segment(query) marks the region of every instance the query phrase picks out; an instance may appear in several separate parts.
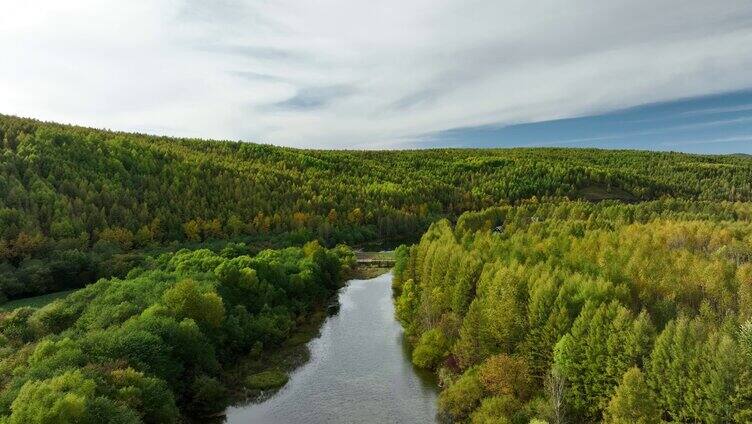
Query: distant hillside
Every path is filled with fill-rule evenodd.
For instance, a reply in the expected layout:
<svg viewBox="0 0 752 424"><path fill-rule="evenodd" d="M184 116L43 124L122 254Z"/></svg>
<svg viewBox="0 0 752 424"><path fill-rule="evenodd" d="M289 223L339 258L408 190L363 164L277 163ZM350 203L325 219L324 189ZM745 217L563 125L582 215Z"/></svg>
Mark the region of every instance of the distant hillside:
<svg viewBox="0 0 752 424"><path fill-rule="evenodd" d="M256 240L274 237L297 242L316 238L329 245L383 239L414 239L435 219L536 196L638 201L666 197L713 200L750 200L752 196L752 160L730 156L700 156L672 153L562 149L447 149L408 151L334 151L302 150L247 143L172 138L123 133L70 126L0 115L0 291L12 298L78 286L110 271L132 251L172 243L196 243L208 240Z"/></svg>

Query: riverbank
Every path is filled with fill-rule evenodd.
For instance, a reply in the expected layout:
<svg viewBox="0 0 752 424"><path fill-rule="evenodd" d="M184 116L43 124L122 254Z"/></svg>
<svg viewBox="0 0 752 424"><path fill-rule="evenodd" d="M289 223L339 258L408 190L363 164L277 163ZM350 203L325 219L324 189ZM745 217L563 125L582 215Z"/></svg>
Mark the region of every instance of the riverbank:
<svg viewBox="0 0 752 424"><path fill-rule="evenodd" d="M305 363L311 358L306 344L320 335L320 329L327 316L327 305L319 305L281 347L270 351L252 352L246 357L239 361L236 366L229 370L224 376L227 382L236 389L231 393L231 404L246 402L260 402L270 397L284 386L290 373ZM280 384L270 384L263 386L247 383L262 374L270 375L271 373L284 376L284 382Z"/></svg>
<svg viewBox="0 0 752 424"><path fill-rule="evenodd" d="M320 335L320 329L327 316L328 303L317 307L292 334L280 348L264 351L252 351L246 357L242 358L233 366L225 370L222 375L222 382L231 389L227 394L227 408L235 405L259 403L268 399L283 388L289 379L289 374L307 362L310 358L310 354L307 344ZM209 416L184 416L184 421L189 424L220 424L226 422L225 411ZM260 377L268 383L263 385L256 384Z"/></svg>
<svg viewBox="0 0 752 424"><path fill-rule="evenodd" d="M338 294L334 294L328 304L318 305L308 318L300 320L299 327L284 344L281 348L265 352L253 352L247 357L240 361L237 367L229 372L227 376L237 389L233 395L233 400L259 402L271 396L284 386L284 384L274 387L267 387L263 389L255 387L247 387L247 382L250 377L271 371L282 373L286 376L311 358L307 346L309 342L320 335L321 327L327 317L332 314L336 314L339 308ZM390 272L392 268L361 266L357 266L349 276L347 280L369 280Z"/></svg>
<svg viewBox="0 0 752 424"><path fill-rule="evenodd" d="M373 267L359 266L353 273L353 279L362 279L366 280L368 279L372 279L387 273L391 270L391 268L383 267Z"/></svg>
<svg viewBox="0 0 752 424"><path fill-rule="evenodd" d="M339 291L325 304L317 305L312 313L298 321L298 327L282 346L272 350L251 352L223 374L223 379L232 390L229 394L229 405L256 404L269 399L285 387L291 373L307 363L311 357L308 345L314 339L321 336L322 325L330 315L336 315L339 309ZM364 266L356 266L347 278L348 282L354 280L370 280L390 272L391 268ZM210 418L211 422L220 423L224 421L224 413ZM207 422L205 417L193 417L190 422ZM379 252L368 252L374 255L383 254ZM341 290L346 287L347 281Z"/></svg>
<svg viewBox="0 0 752 424"><path fill-rule="evenodd" d="M339 312L327 318L317 334L306 346L309 355L303 366L297 367L289 374L289 382L270 396L264 396L256 401L228 408L226 418L228 424L258 422L270 424L295 422L318 423L385 422L418 423L436 422L436 386L432 380L427 379L412 366L403 337L402 329L395 319L391 291L391 273L386 273L372 279L352 279L339 292L338 301L341 306Z"/></svg>

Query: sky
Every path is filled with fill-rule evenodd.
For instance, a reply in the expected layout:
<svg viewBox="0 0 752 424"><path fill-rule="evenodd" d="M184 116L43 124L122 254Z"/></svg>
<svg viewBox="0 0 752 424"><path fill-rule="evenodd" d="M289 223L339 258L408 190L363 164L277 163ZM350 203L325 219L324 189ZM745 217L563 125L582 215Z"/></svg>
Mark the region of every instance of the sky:
<svg viewBox="0 0 752 424"><path fill-rule="evenodd" d="M492 125L446 130L424 136L419 145L437 147L494 147L505 146L528 147L565 147L678 151L701 154L715 154L752 153L752 90L675 100L618 110L603 114L531 123L502 126Z"/></svg>
<svg viewBox="0 0 752 424"><path fill-rule="evenodd" d="M110 129L176 136L240 140L310 148L392 148L553 146L653 149L708 153L752 152L752 3L748 0L378 0L129 0L51 0L5 1L0 16L0 113Z"/></svg>

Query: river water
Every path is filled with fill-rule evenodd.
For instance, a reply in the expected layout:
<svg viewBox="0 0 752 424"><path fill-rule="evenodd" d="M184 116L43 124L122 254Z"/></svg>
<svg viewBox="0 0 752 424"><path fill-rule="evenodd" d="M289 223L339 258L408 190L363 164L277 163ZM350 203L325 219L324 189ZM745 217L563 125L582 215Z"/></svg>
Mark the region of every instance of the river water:
<svg viewBox="0 0 752 424"><path fill-rule="evenodd" d="M320 336L309 343L311 360L293 372L287 385L272 397L261 403L228 408L226 422L231 424L260 423L430 423L436 421L436 388L430 376L415 369L411 363L399 323L395 320L391 291L391 272L370 280L351 280L339 293L340 313L328 318L323 325Z"/></svg>

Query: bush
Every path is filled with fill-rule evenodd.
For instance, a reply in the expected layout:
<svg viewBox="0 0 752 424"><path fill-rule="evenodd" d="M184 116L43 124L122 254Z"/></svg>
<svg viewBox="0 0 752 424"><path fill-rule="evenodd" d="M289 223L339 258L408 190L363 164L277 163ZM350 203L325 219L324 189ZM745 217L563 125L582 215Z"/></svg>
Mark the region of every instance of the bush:
<svg viewBox="0 0 752 424"><path fill-rule="evenodd" d="M518 412L521 408L521 403L516 399L510 396L496 396L483 399L481 405L471 414L471 424L498 424L507 423L511 424L522 423L527 423L527 417Z"/></svg>
<svg viewBox="0 0 752 424"><path fill-rule="evenodd" d="M471 369L466 372L456 381L440 394L439 401L439 409L443 412L447 413L456 421L460 421L466 417L476 406L480 401L484 394L482 385L478 377L476 369Z"/></svg>
<svg viewBox="0 0 752 424"><path fill-rule="evenodd" d="M523 400L527 398L527 394L530 390L529 386L531 381L526 362L523 358L512 357L504 354L498 354L487 359L479 368L479 377L485 389L492 394L504 396L506 395L516 397Z"/></svg>
<svg viewBox="0 0 752 424"><path fill-rule="evenodd" d="M201 375L195 379L191 387L192 400L189 407L193 412L200 414L211 414L220 411L225 408L227 404L228 394L227 389L216 379L205 375Z"/></svg>
<svg viewBox="0 0 752 424"><path fill-rule="evenodd" d="M113 371L110 375L109 386L117 388L117 393L115 397L118 403L124 404L139 412L142 420L148 424L154 424L173 423L177 421L179 415L173 395L166 383L162 380L150 377L145 377L143 373L128 368Z"/></svg>
<svg viewBox="0 0 752 424"><path fill-rule="evenodd" d="M18 308L8 314L4 317L0 318L0 333L4 336L11 342L18 345L29 342L34 340L35 335L33 330L29 324L29 319L34 312L34 309L26 307Z"/></svg>
<svg viewBox="0 0 752 424"><path fill-rule="evenodd" d="M412 362L417 366L423 368L434 368L445 355L447 342L445 337L439 328L435 328L424 333L421 337L412 354Z"/></svg>

